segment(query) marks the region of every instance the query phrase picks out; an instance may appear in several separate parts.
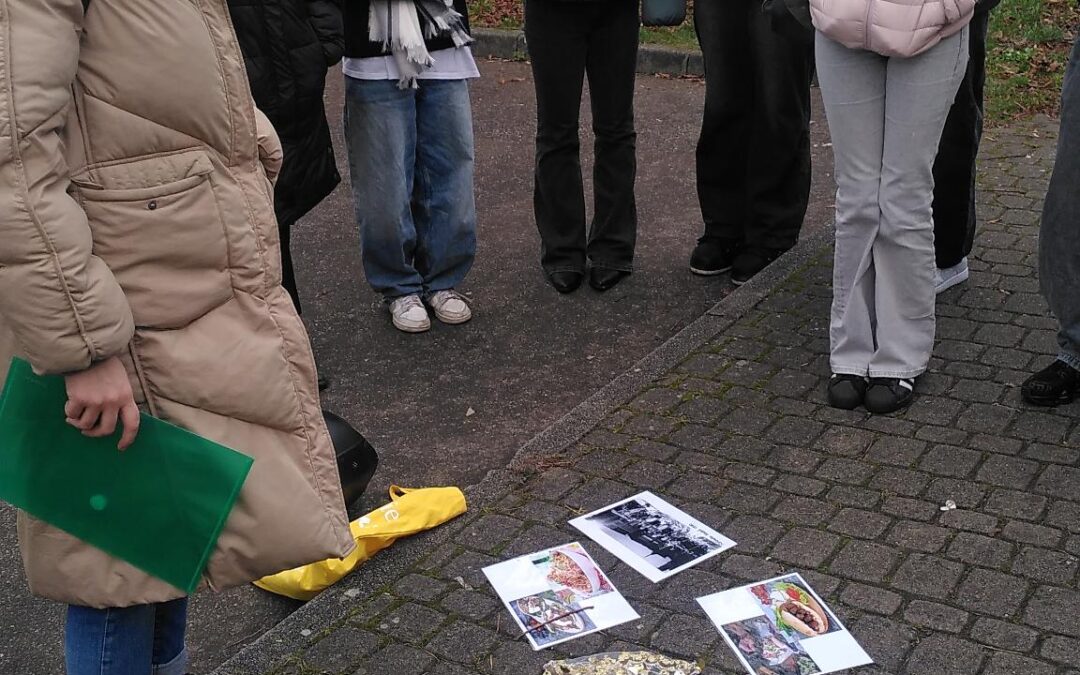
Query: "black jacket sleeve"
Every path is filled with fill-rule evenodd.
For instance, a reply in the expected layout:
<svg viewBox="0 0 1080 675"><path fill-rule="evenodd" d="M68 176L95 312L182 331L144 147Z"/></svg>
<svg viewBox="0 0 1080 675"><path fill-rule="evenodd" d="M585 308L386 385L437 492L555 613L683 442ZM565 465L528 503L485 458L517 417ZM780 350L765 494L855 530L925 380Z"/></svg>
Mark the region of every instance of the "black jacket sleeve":
<svg viewBox="0 0 1080 675"><path fill-rule="evenodd" d="M340 61L344 54L345 44L341 0L307 0L308 11L312 25L322 46L327 65L331 66Z"/></svg>

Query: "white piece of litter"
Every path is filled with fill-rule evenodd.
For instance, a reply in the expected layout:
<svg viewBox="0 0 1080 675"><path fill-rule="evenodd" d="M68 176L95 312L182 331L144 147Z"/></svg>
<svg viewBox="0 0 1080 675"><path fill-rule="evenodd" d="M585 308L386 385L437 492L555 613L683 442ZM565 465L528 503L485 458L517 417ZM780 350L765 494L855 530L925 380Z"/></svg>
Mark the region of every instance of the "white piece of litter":
<svg viewBox="0 0 1080 675"><path fill-rule="evenodd" d="M939 508L942 511L949 511L957 509L957 504L952 500L947 500L945 504Z"/></svg>

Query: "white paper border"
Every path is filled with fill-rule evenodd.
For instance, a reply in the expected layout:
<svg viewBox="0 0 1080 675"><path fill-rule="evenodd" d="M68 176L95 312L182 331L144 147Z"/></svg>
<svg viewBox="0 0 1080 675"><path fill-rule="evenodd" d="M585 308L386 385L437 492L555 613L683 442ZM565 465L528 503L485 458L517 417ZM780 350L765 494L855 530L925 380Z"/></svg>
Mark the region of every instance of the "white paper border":
<svg viewBox="0 0 1080 675"><path fill-rule="evenodd" d="M521 598L551 590L547 580L536 572L532 560L555 550L575 545L580 547L611 585L612 591L603 595L581 601L582 604L594 604L594 609L583 612L592 622L596 628L538 646L533 633L525 634L535 652L622 624L640 619L639 615L615 586L607 572L603 570L580 542L575 541L527 554L483 568L483 572L522 633L529 629L520 620L511 603ZM608 620L599 620L601 615Z"/></svg>
<svg viewBox="0 0 1080 675"><path fill-rule="evenodd" d="M645 491L572 520L568 523L577 529L654 583L662 581L702 562L733 548L737 543L649 491ZM607 534L599 527L587 519L634 500L644 502L680 522L692 526L720 542L720 547L692 561L672 570L663 571L651 565L637 554Z"/></svg>
<svg viewBox="0 0 1080 675"><path fill-rule="evenodd" d="M792 581L801 585L819 603L841 630L824 636L800 641L807 653L818 666L820 675L836 672L875 663L865 651L832 609L800 574L794 572L698 598L697 600L728 646L750 675L756 674L742 653L723 629L724 625L767 616L753 599L749 588L775 582ZM838 658L834 651L850 655L850 660ZM720 601L725 603L723 616L718 613ZM844 644L832 646L841 640ZM823 642L829 643L827 648Z"/></svg>

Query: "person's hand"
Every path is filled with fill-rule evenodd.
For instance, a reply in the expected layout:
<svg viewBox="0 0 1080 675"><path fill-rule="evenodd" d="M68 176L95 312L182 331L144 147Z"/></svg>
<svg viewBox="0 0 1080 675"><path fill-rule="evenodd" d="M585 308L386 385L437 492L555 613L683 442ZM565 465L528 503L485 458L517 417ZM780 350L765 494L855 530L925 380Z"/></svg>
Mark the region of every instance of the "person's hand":
<svg viewBox="0 0 1080 675"><path fill-rule="evenodd" d="M138 431L140 418L126 370L119 358L113 357L92 366L87 370L65 376L68 399L65 408L66 422L78 429L87 437L105 437L113 434L119 421L124 429L117 448L124 450L132 444Z"/></svg>

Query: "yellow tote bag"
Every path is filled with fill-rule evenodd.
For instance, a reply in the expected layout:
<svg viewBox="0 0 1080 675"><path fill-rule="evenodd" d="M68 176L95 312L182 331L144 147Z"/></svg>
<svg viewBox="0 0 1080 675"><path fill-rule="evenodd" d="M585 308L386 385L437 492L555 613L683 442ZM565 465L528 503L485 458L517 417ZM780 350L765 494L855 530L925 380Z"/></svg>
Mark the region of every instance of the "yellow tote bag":
<svg viewBox="0 0 1080 675"><path fill-rule="evenodd" d="M390 546L398 539L431 529L465 513L467 507L465 497L461 490L455 487L412 489L390 486L391 502L352 522L349 527L358 547L345 559L332 559L307 565L275 574L254 582L259 588L298 600L309 600L351 572L379 551Z"/></svg>

